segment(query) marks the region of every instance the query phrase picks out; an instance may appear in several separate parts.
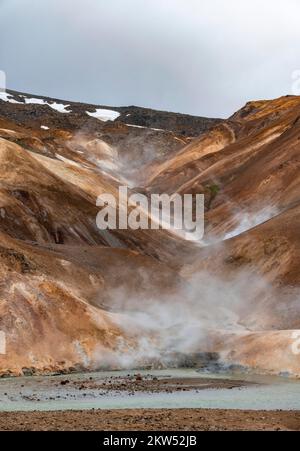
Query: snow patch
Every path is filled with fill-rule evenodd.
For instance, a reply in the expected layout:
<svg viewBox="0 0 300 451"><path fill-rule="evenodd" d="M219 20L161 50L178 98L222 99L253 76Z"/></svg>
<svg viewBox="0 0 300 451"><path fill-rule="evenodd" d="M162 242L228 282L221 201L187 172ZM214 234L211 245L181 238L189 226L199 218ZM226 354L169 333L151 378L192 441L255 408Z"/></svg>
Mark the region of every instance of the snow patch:
<svg viewBox="0 0 300 451"><path fill-rule="evenodd" d="M96 109L96 111L94 112L90 112L86 111L87 116L88 115L104 122L111 121L115 121L120 115L120 113L112 110L102 109Z"/></svg>
<svg viewBox="0 0 300 451"><path fill-rule="evenodd" d="M48 102L48 106L49 106L53 109L61 113L71 113L71 111L69 111L65 108L68 108L70 106L69 104L67 105L57 103L49 104Z"/></svg>
<svg viewBox="0 0 300 451"><path fill-rule="evenodd" d="M58 112L63 113L72 113L66 109L70 106L69 104L67 105L59 103L54 102L52 103L47 102L43 99L39 98L28 98L24 97L25 103L28 104L33 104L46 105Z"/></svg>
<svg viewBox="0 0 300 451"><path fill-rule="evenodd" d="M24 96L21 97L23 97L26 104L36 104L45 105L46 103L43 99L35 98L29 98L29 99Z"/></svg>
<svg viewBox="0 0 300 451"><path fill-rule="evenodd" d="M66 109L71 105L67 105L55 102L51 103L47 102L43 99L39 98L28 98L23 95L19 97L23 97L25 104L29 104L46 105L55 110L61 113L72 113ZM0 91L0 100L11 103L16 104L23 104L23 102L20 102L14 99L12 95L6 92L2 91Z"/></svg>
<svg viewBox="0 0 300 451"><path fill-rule="evenodd" d="M125 124L126 126L136 128L142 129L146 129L156 131L161 131L165 132L166 131L165 129L153 128L148 127L144 126L142 126L131 124Z"/></svg>
<svg viewBox="0 0 300 451"><path fill-rule="evenodd" d="M49 127L43 125L42 124L40 128L44 130L49 130Z"/></svg>
<svg viewBox="0 0 300 451"><path fill-rule="evenodd" d="M11 103L16 104L22 104L22 102L19 102L14 99L12 95L11 95L6 92L2 91L0 91L0 100Z"/></svg>

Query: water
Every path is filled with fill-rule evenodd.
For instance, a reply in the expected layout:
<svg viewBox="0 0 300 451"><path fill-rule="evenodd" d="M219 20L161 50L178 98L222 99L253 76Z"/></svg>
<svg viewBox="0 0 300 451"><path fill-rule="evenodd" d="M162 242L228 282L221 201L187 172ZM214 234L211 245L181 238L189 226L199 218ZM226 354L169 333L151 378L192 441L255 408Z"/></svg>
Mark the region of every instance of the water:
<svg viewBox="0 0 300 451"><path fill-rule="evenodd" d="M233 374L227 375L199 373L191 369L172 370L151 370L151 375L159 377L176 377L222 378L246 380L258 383L244 387L229 389L207 389L167 393L154 393L136 392L133 396L126 392L112 392L106 393L98 389L84 389L80 391L71 384L64 386L60 385L61 380L67 379L71 381L85 381L93 376L93 381L113 376L125 376L136 372L121 371L81 374L74 374L66 376L55 376L27 377L3 379L0 382L0 411L31 411L35 410L46 411L54 410L93 409L161 408L202 408L268 410L300 410L300 381L283 378ZM149 371L138 371L142 374L149 374Z"/></svg>

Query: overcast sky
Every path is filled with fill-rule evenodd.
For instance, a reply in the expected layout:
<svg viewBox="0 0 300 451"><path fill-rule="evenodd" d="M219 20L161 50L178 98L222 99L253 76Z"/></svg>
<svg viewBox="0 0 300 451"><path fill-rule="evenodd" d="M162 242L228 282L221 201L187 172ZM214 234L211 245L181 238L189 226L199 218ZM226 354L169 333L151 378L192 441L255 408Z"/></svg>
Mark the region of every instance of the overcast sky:
<svg viewBox="0 0 300 451"><path fill-rule="evenodd" d="M295 0L0 0L0 68L6 72L8 87L16 90L66 99L106 105L136 105L214 117L227 117L249 100L278 97L292 92L292 72L300 68L300 0Z"/></svg>

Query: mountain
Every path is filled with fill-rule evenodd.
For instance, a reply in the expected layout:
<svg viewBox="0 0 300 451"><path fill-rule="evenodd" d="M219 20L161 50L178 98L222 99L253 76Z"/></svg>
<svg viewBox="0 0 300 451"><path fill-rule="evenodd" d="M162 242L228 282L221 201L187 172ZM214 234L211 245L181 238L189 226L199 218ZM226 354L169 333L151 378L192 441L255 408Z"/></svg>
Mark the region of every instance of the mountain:
<svg viewBox="0 0 300 451"><path fill-rule="evenodd" d="M237 365L265 372L300 375L300 359L297 350L297 332L300 328L299 265L300 178L299 173L300 117L300 98L289 96L274 100L251 102L227 120L208 119L135 107L111 107L78 103L8 91L0 93L0 267L1 275L0 308L0 330L6 333L7 353L0 356L1 374L24 374L94 368L146 365L179 365L187 359L196 365L204 355L217 355L217 365ZM117 196L119 187L125 185L133 193L205 194L205 236L200 242L185 241L177 232L165 230L120 230L100 231L96 225L98 194L108 193Z"/></svg>

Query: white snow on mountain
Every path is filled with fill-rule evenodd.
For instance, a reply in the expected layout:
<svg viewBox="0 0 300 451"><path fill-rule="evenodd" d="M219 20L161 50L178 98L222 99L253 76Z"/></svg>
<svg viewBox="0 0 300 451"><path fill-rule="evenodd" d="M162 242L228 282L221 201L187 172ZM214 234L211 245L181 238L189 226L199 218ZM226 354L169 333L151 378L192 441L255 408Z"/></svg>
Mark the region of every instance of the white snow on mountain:
<svg viewBox="0 0 300 451"><path fill-rule="evenodd" d="M6 102L17 104L21 104L23 102L19 102L15 100L12 96L13 95L11 95L4 91L0 91L0 100L2 100Z"/></svg>
<svg viewBox="0 0 300 451"><path fill-rule="evenodd" d="M44 100L45 99L37 98L28 98L24 97L25 103L28 104L32 104L47 105L53 109L61 113L68 113L72 112L67 110L67 108L71 105L67 105L59 103L53 102L55 103L49 103Z"/></svg>
<svg viewBox="0 0 300 451"><path fill-rule="evenodd" d="M131 124L126 124L126 126L136 128L142 129L146 129L156 131L161 131L165 132L166 130L164 129L154 128L143 126Z"/></svg>
<svg viewBox="0 0 300 451"><path fill-rule="evenodd" d="M71 105L67 105L60 103L55 103L57 102L49 103L41 98L26 98L28 97L22 95L21 97L24 99L25 104L30 104L47 105L51 108L61 113L71 113L66 109ZM17 104L23 104L23 102L20 102L14 99L12 95L4 91L0 91L0 100L2 100L6 102Z"/></svg>
<svg viewBox="0 0 300 451"><path fill-rule="evenodd" d="M87 112L89 111L85 112L90 116L100 120L104 122L111 121L115 121L120 115L120 113L116 111L104 109L96 109L96 111L94 112Z"/></svg>

